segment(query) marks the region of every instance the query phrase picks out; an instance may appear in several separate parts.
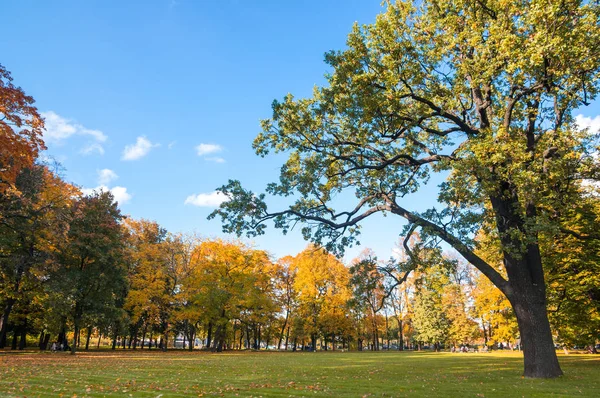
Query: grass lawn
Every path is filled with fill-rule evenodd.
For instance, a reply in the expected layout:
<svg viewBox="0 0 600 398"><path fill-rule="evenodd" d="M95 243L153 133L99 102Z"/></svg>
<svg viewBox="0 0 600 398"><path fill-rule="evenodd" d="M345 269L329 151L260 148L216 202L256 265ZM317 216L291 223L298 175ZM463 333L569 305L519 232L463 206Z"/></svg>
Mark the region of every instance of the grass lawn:
<svg viewBox="0 0 600 398"><path fill-rule="evenodd" d="M309 353L248 352L215 354L200 352L136 351L95 351L79 353L74 357L65 353L0 351L0 397L93 397L114 396L123 397L252 396L256 397L321 396L343 397L442 396L479 397L540 397L555 396L600 397L600 355L579 355L559 356L565 376L550 380L522 379L522 356L518 353L507 352L483 354L466 353L372 352L335 353L331 352Z"/></svg>

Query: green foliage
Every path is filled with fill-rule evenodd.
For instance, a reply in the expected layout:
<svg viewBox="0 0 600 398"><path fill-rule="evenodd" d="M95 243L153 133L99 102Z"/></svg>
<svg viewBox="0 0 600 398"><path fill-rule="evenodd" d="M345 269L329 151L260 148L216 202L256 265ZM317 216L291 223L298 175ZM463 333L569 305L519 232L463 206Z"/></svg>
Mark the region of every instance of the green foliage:
<svg viewBox="0 0 600 398"><path fill-rule="evenodd" d="M557 340L568 347L575 346L593 346L600 338L600 280L598 276L600 272L600 240L598 236L597 227L600 220L600 201L597 196L590 195L575 203L564 218L562 233L544 241L545 266L548 277L548 295L550 320L557 336Z"/></svg>
<svg viewBox="0 0 600 398"><path fill-rule="evenodd" d="M412 322L415 332L413 337L416 341L430 343L441 343L448 340L450 323L443 304L443 289L449 282L448 277L438 269L432 268L418 275L415 281L415 287Z"/></svg>
<svg viewBox="0 0 600 398"><path fill-rule="evenodd" d="M57 262L49 279L51 292L59 297L67 312L62 315L73 321L76 337L84 315L103 314L106 308L111 308L115 306L118 298L123 292L126 281L126 273L123 255L124 249L122 230L119 223L122 217L110 192L96 192L88 196L82 196L76 200L70 212L69 229L63 242L58 245ZM72 345L73 354L76 347Z"/></svg>
<svg viewBox="0 0 600 398"><path fill-rule="evenodd" d="M0 307L4 310L0 322L0 344L7 329L6 319L12 315L13 324L17 325L46 323L41 310L48 298L43 289L43 284L55 259L56 247L64 236L64 230L68 228L67 216L71 202L71 196L76 194L75 188L65 183L44 165L37 164L30 168L24 168L18 173L14 189L0 192Z"/></svg>

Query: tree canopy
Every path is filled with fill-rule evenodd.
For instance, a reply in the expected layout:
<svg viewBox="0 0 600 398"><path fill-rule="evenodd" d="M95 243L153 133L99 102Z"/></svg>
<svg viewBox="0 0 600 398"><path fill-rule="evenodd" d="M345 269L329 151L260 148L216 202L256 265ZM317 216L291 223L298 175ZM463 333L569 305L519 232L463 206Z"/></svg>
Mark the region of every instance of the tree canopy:
<svg viewBox="0 0 600 398"><path fill-rule="evenodd" d="M8 189L13 188L20 170L32 166L40 150L46 149L41 136L44 128L44 122L37 109L34 105L33 97L27 95L20 87L14 86L11 74L0 63L0 193L4 193Z"/></svg>

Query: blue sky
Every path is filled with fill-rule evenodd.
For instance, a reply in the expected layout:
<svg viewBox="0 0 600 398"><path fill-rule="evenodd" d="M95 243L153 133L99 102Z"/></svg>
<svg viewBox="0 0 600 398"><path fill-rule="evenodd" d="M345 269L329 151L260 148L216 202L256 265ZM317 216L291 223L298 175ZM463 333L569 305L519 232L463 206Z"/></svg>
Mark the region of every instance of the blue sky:
<svg viewBox="0 0 600 398"><path fill-rule="evenodd" d="M63 164L65 179L87 189L106 185L120 199L122 211L134 217L156 220L171 232L196 232L207 237L221 236L219 222L205 220L213 208L199 205L211 203L210 193L229 179L239 179L248 188L259 191L277 176L283 157L257 158L250 144L259 131L259 119L269 117L271 101L290 92L299 97L310 95L313 86L324 82L325 65L322 57L327 50L343 48L346 36L354 22L370 23L381 10L381 0L280 1L270 0L51 1L9 0L2 3L4 18L0 30L1 63L12 73L15 82L36 99L38 108L47 117L49 154ZM346 258L352 258L364 247L372 247L381 258L388 258L404 223L397 217L378 217L365 223L361 248L349 250ZM270 227L266 236L256 239L255 244L278 257L299 252L307 245L296 231L285 237ZM418 203L435 203L434 191L426 190ZM599 113L596 104L581 113L591 117Z"/></svg>

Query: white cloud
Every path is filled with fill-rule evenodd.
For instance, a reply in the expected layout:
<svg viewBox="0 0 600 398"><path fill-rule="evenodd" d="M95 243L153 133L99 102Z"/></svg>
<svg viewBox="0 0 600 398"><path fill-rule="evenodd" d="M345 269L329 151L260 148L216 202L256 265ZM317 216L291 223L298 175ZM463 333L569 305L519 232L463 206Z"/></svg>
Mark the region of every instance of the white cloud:
<svg viewBox="0 0 600 398"><path fill-rule="evenodd" d="M207 161L211 161L217 163L225 163L225 159L224 159L220 157L206 157L205 160Z"/></svg>
<svg viewBox="0 0 600 398"><path fill-rule="evenodd" d="M110 190L114 197L117 202L121 205L128 203L132 197L132 195L127 192L127 188L119 186L116 186L110 189Z"/></svg>
<svg viewBox="0 0 600 398"><path fill-rule="evenodd" d="M118 179L118 175L112 170L108 169L103 169L98 171L98 183L101 185L106 185L113 181L114 180Z"/></svg>
<svg viewBox="0 0 600 398"><path fill-rule="evenodd" d="M229 199L226 195L218 191L214 191L210 193L203 193L191 195L186 198L184 204L188 204L200 207L218 207L222 203L229 200Z"/></svg>
<svg viewBox="0 0 600 398"><path fill-rule="evenodd" d="M600 115L598 115L593 118L584 116L580 114L575 116L575 122L582 130L587 128L589 133L595 134L600 132Z"/></svg>
<svg viewBox="0 0 600 398"><path fill-rule="evenodd" d="M120 205L128 203L133 196L127 192L127 188L119 186L116 186L112 188L108 188L108 187L104 185L100 185L94 188L82 188L81 190L84 195L89 195L96 191L103 191L105 192L110 191L114 197L115 201Z"/></svg>
<svg viewBox="0 0 600 398"><path fill-rule="evenodd" d="M173 148L176 145L177 141L173 141L168 144L168 148L169 150Z"/></svg>
<svg viewBox="0 0 600 398"><path fill-rule="evenodd" d="M93 142L86 145L88 146L83 147L80 151L81 154L86 155L92 154L96 152L101 155L103 155L105 151L102 145L98 143Z"/></svg>
<svg viewBox="0 0 600 398"><path fill-rule="evenodd" d="M208 144L202 143L195 147L197 152L198 156L203 156L208 154L212 154L221 152L223 149L220 145L212 144Z"/></svg>
<svg viewBox="0 0 600 398"><path fill-rule="evenodd" d="M49 140L58 141L66 139L73 135L77 133L78 129L76 124L72 124L70 120L62 117L52 111L40 113L45 120L45 128L44 139Z"/></svg>
<svg viewBox="0 0 600 398"><path fill-rule="evenodd" d="M136 143L132 145L127 145L124 150L122 156L122 160L136 160L141 158L148 154L153 147L159 146L159 144L154 144L145 137L141 136L137 138Z"/></svg>
<svg viewBox="0 0 600 398"><path fill-rule="evenodd" d="M42 135L47 142L60 142L65 140L74 135L86 136L90 137L94 140L90 142L79 152L85 155L95 153L104 154L104 149L101 144L107 141L107 136L100 130L89 129L80 124L77 123L70 119L65 118L52 111L48 111L40 113L45 120L45 133Z"/></svg>
<svg viewBox="0 0 600 398"><path fill-rule="evenodd" d="M82 126L78 126L80 127L79 134L84 135L88 135L94 138L96 141L101 142L105 142L107 139L107 137L102 131L98 130L83 128Z"/></svg>

